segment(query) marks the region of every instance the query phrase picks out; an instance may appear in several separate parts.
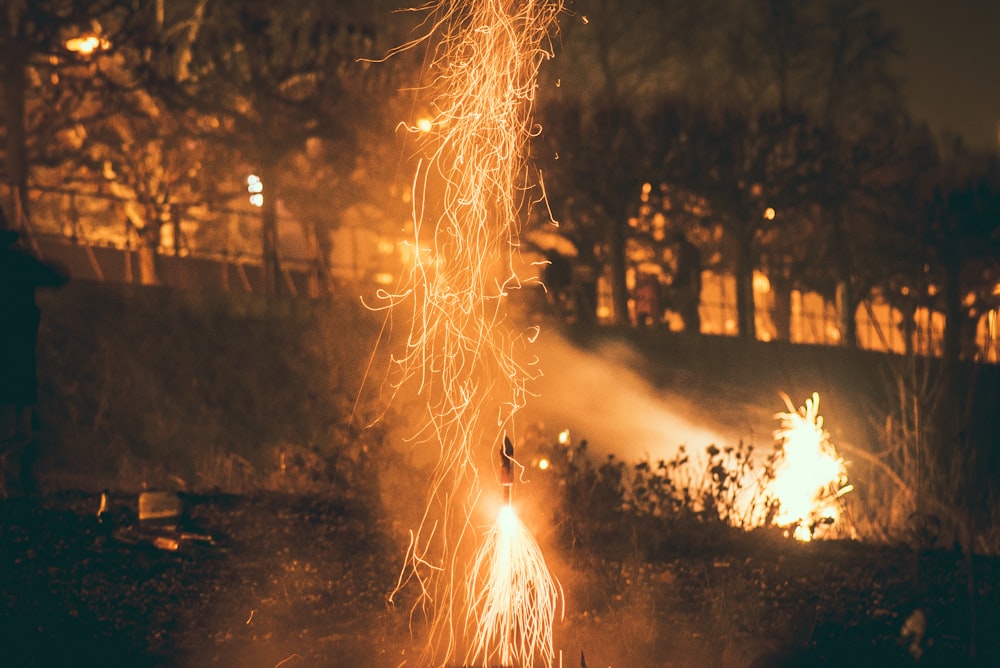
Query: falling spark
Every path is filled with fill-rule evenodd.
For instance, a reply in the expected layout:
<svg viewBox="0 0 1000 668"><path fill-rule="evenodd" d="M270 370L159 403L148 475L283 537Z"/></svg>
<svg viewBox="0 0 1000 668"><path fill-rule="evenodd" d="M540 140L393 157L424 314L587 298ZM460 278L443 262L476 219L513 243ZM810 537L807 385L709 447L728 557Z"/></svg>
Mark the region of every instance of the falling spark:
<svg viewBox="0 0 1000 668"><path fill-rule="evenodd" d="M774 465L773 477L767 482L764 495L778 503L777 513L772 521L776 526L788 528L795 538L802 541L811 541L815 528L822 524L831 524L839 518L839 509L835 502L851 489L847 482L847 470L844 462L829 441L829 435L823 425L823 418L819 413L819 394L815 393L796 412L788 396L784 397L788 411L776 413L775 417L780 421L780 427L773 434L781 444L781 452Z"/></svg>
<svg viewBox="0 0 1000 668"><path fill-rule="evenodd" d="M413 180L413 262L406 282L397 292L381 291L387 309L411 308L409 334L404 353L394 359L401 373L395 389L414 384L426 410L422 426L412 438L415 445L438 448L438 460L430 481L427 506L418 528L412 532L406 563L394 594L414 578L421 591L414 609L426 612L431 621L424 665L447 662L455 656L539 657L550 664L555 584L536 545L509 507L485 537L470 529L482 492L477 453L493 448L503 434L514 432L513 418L529 396L527 383L539 374L531 362L517 359L537 333L512 326L504 308L509 292L538 277L519 277L517 256L520 219L537 188L526 158L528 141L537 131L530 118L539 64L552 55L549 41L563 0L437 0L426 5L425 36L400 49L436 40L430 47L434 117L410 129L422 147L422 157ZM503 592L480 589L495 576L507 578ZM463 557L472 555L473 576L465 577ZM494 641L510 637L510 645L499 649ZM507 606L502 614L493 607L495 603Z"/></svg>

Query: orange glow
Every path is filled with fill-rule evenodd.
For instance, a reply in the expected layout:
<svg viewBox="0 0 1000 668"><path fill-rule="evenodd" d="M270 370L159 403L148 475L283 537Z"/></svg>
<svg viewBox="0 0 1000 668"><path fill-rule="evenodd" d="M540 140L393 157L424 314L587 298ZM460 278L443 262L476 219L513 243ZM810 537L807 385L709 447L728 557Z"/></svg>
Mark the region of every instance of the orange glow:
<svg viewBox="0 0 1000 668"><path fill-rule="evenodd" d="M425 107L437 111L437 116L411 128L423 154L412 182L412 245L411 266L398 292L380 291L386 309L409 311L400 318L411 325L405 348L397 357L396 387L413 384L425 410L422 426L413 437L413 445L437 449L438 457L429 486L426 512L412 538L397 590L412 577L420 590L413 610L430 611L431 623L423 665L446 665L463 654L471 665L502 657L552 664L551 633L559 590L533 540L509 508L484 536L470 524L483 497L482 452L494 453L498 442L513 430L513 417L529 396L527 385L540 372L518 358L538 332L518 329L508 318L505 307L509 293L538 278L519 276L518 239L527 191L538 181L527 162L527 143L536 131L531 116L539 63L552 56L548 40L563 0L530 0L514 3L459 3L440 0L427 4L429 33L404 49L435 37L439 40L426 80L432 82L435 99ZM470 576L464 572L461 555L477 554ZM502 579L506 588L492 585Z"/></svg>
<svg viewBox="0 0 1000 668"><path fill-rule="evenodd" d="M818 413L820 396L815 392L802 408L794 410L789 398L784 397L789 411L775 414L781 425L773 434L782 443L781 455L775 462L773 478L764 487L764 497L777 502L778 508L773 521L775 525L789 529L796 539L804 541L811 540L817 527L835 523L840 516L837 500L852 489L847 482L846 464L829 442L829 435L823 427L823 418Z"/></svg>
<svg viewBox="0 0 1000 668"><path fill-rule="evenodd" d="M551 629L545 620L551 620L559 610L562 590L549 574L539 547L510 505L503 505L494 524L476 555L467 586L470 593L471 604L467 610L466 627L473 640L465 660L465 666L480 663L486 666L497 660L502 666L532 666L537 657L545 665L552 665L554 656Z"/></svg>
<svg viewBox="0 0 1000 668"><path fill-rule="evenodd" d="M65 44L66 50L83 55L90 55L100 49L107 49L111 45L106 41L93 34L88 34L66 40Z"/></svg>

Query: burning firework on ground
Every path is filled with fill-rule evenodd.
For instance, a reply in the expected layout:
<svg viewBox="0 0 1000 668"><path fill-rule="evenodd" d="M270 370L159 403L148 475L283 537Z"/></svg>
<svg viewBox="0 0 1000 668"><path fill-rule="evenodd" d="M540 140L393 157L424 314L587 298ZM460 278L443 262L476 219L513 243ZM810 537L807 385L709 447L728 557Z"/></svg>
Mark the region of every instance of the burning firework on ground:
<svg viewBox="0 0 1000 668"><path fill-rule="evenodd" d="M423 157L413 181L413 264L407 285L396 294L384 294L389 308L412 307L406 350L397 360L402 376L398 387L413 382L426 409L422 429L414 436L415 445L439 448L423 520L411 536L408 558L399 586L414 578L421 589L416 609L428 611L431 621L425 663L447 664L456 654L471 662L552 660L551 634L557 589L537 546L507 503L487 536L477 536L472 522L482 497L479 453L514 431L514 416L527 399L526 383L539 373L516 356L532 340L533 332L517 330L504 312L507 295L525 281L516 273L519 222L534 182L525 159L527 143L534 131L530 115L539 63L551 55L547 42L562 6L561 0L466 2L442 0L428 4L425 37L402 48L425 44L431 57L429 77L436 115L413 129L423 144ZM509 452L502 472L508 497L516 463ZM466 558L472 559L471 575L466 576Z"/></svg>
<svg viewBox="0 0 1000 668"><path fill-rule="evenodd" d="M784 397L788 411L775 414L781 425L773 434L779 445L771 470L764 480L761 495L771 509L770 524L787 528L796 539L806 541L811 540L817 528L835 523L840 517L839 499L853 488L847 482L847 469L844 461L836 452L823 425L823 418L819 413L819 395L815 393L796 411L788 396Z"/></svg>
<svg viewBox="0 0 1000 668"><path fill-rule="evenodd" d="M489 530L473 561L467 585L470 603L466 619L468 634L473 640L465 662L470 665L482 660L484 665L489 665L490 660L499 660L502 665L532 665L536 658L551 666L554 655L550 621L556 617L562 590L549 574L541 551L531 534L513 511L511 496L513 481L513 445L507 437L500 451L501 481L504 491L504 501L495 523Z"/></svg>

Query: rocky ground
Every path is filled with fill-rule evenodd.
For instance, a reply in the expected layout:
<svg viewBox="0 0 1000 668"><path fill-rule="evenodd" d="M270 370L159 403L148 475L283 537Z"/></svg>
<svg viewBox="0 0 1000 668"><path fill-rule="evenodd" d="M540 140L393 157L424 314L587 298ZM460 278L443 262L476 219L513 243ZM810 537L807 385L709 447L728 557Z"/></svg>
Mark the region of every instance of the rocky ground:
<svg viewBox="0 0 1000 668"><path fill-rule="evenodd" d="M184 496L185 516L177 532L149 529L135 521L136 496L111 495L102 521L98 521L99 494L65 493L0 502L0 632L5 666L359 666L419 666L408 624L409 604L387 607L386 598L397 578L401 558L390 527L370 519L364 510L318 498L280 495ZM865 666L1000 666L1000 560L982 558L972 561L953 551L917 553L911 549L846 542L791 543L770 538L749 539L745 544L688 549L661 563L607 562L585 554L560 555L552 560L565 590L566 610L554 633L559 666L624 667Z"/></svg>

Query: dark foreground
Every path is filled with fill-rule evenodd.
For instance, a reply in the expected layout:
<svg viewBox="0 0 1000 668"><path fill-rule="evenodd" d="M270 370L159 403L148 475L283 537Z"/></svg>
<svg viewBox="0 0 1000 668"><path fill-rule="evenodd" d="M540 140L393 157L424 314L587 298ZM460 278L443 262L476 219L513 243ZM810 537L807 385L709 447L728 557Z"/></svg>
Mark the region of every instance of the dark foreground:
<svg viewBox="0 0 1000 668"><path fill-rule="evenodd" d="M418 666L406 603L388 608L385 597L399 576L399 546L388 539L392 530L365 517L363 512L320 499L277 495L185 497L186 516L179 548L134 523L135 497L113 496L104 522L97 522L98 495L64 494L37 499L0 502L0 664L12 666L283 666ZM557 665L598 667L903 666L1000 666L1000 561L982 558L971 562L955 551L924 552L851 543L778 544L773 541L694 550L659 564L609 562L578 554L554 566L566 592L566 614L556 627Z"/></svg>

